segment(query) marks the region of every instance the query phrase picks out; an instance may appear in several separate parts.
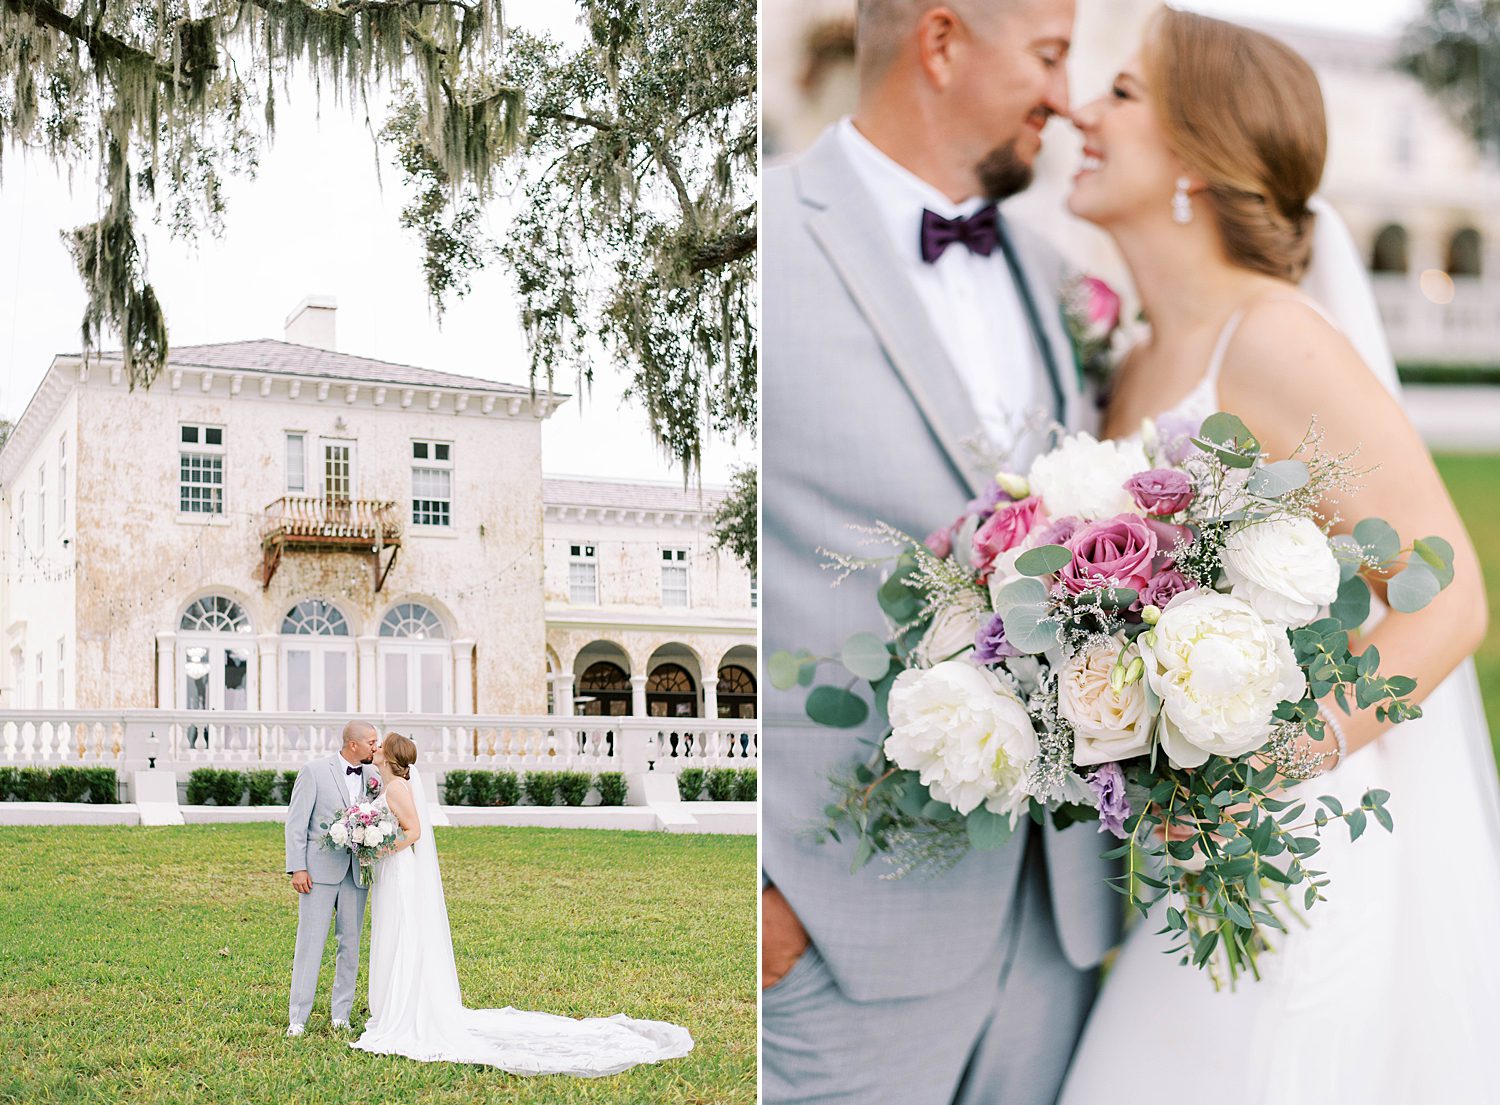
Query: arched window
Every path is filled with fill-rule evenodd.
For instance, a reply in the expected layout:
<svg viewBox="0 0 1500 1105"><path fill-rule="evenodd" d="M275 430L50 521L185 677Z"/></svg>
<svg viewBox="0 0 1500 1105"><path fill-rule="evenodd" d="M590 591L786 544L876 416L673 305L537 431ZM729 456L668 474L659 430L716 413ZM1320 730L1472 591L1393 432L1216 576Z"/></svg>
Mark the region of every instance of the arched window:
<svg viewBox="0 0 1500 1105"><path fill-rule="evenodd" d="M390 609L381 621L380 636L389 638L446 639L446 632L440 618L428 607L415 603L402 603Z"/></svg>
<svg viewBox="0 0 1500 1105"><path fill-rule="evenodd" d="M608 661L599 661L592 664L579 676L575 690L575 696L587 700L581 703L579 713L589 716L627 716L631 714L632 697L629 677L619 665Z"/></svg>
<svg viewBox="0 0 1500 1105"><path fill-rule="evenodd" d="M1472 228L1463 228L1454 233L1450 240L1445 270L1451 277L1477 277L1481 275L1482 264L1481 253L1481 238L1478 231Z"/></svg>
<svg viewBox="0 0 1500 1105"><path fill-rule="evenodd" d="M1408 269L1408 250L1407 233L1404 227L1396 224L1390 224L1381 229L1375 240L1371 264L1371 271L1377 273L1406 273Z"/></svg>
<svg viewBox="0 0 1500 1105"><path fill-rule="evenodd" d="M379 630L379 696L385 713L447 714L452 712L452 681L453 655L443 622L434 611L419 602L398 603L384 615Z"/></svg>
<svg viewBox="0 0 1500 1105"><path fill-rule="evenodd" d="M243 607L233 599L223 595L205 595L192 602L180 617L176 651L178 708L192 710L246 710L254 708L256 675L252 647L244 638L252 632L251 621ZM189 748L208 747L209 727L192 725L186 731Z"/></svg>
<svg viewBox="0 0 1500 1105"><path fill-rule="evenodd" d="M180 620L179 629L186 632L227 632L250 633L252 628L249 617L238 603L224 595L208 595L195 600L184 612Z"/></svg>
<svg viewBox="0 0 1500 1105"><path fill-rule="evenodd" d="M692 676L685 668L677 664L665 663L656 668L648 677L646 691L648 715L656 717L694 717L697 713L697 688Z"/></svg>
<svg viewBox="0 0 1500 1105"><path fill-rule="evenodd" d="M757 717L756 681L748 670L737 665L727 665L719 669L717 688L718 714L720 718L737 719L753 719Z"/></svg>
<svg viewBox="0 0 1500 1105"><path fill-rule="evenodd" d="M347 712L354 701L354 648L347 619L333 604L321 599L308 599L299 602L286 613L281 624L282 644L281 648L283 709L295 712Z"/></svg>
<svg viewBox="0 0 1500 1105"><path fill-rule="evenodd" d="M348 623L340 611L330 603L320 599L309 599L298 603L285 615L281 628L281 634L325 636L349 636Z"/></svg>

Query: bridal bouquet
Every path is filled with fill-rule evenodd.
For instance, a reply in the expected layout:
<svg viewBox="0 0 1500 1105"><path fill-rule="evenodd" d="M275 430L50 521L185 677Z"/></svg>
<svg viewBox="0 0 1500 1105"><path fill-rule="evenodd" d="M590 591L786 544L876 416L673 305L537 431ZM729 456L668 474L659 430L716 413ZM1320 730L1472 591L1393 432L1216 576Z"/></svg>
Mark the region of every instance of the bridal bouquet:
<svg viewBox="0 0 1500 1105"><path fill-rule="evenodd" d="M894 630L889 640L862 633L846 642L838 659L854 681L813 687L822 659L804 651L773 655L770 674L777 687L810 686L806 711L821 724L850 727L864 723L869 709L851 686L866 679L890 729L870 761L838 781L822 834L856 837L855 868L881 853L895 865L891 877L953 864L970 848L999 848L1025 817L1063 824L1092 819L1123 842L1107 855L1124 861L1115 887L1143 914L1164 897L1173 951L1218 981L1248 973L1296 908L1311 909L1329 881L1313 864L1325 826L1339 820L1356 839L1372 818L1389 831L1388 793L1373 789L1351 810L1330 795L1309 805L1283 788L1320 772L1324 757L1308 747L1336 710L1371 709L1391 723L1418 716L1411 677L1381 674L1375 648L1352 654L1348 637L1370 614L1369 572L1387 579L1386 600L1398 612L1419 609L1452 580L1452 549L1438 536L1404 547L1388 523L1366 518L1348 535L1328 536L1316 505L1352 481L1351 456L1328 457L1311 433L1291 459L1268 461L1250 430L1235 416L1218 412L1198 427L1145 424L1140 438L1102 443L1079 433L1037 459L1026 476L1004 474L951 525L920 541L880 524L872 532L902 548L894 570L878 590L879 602ZM873 562L828 554L845 574Z"/></svg>
<svg viewBox="0 0 1500 1105"><path fill-rule="evenodd" d="M369 887L374 882L374 864L381 858L385 845L395 840L400 834L400 825L382 798L357 802L339 811L332 822L321 826L324 832L321 842L323 846L332 850L354 852L359 865L360 886ZM379 793L377 785L370 788L372 793Z"/></svg>

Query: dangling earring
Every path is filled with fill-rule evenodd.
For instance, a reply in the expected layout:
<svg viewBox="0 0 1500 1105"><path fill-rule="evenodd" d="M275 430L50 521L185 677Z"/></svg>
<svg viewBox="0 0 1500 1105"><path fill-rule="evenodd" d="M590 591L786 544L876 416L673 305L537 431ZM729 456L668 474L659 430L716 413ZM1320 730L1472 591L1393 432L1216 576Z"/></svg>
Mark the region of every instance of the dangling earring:
<svg viewBox="0 0 1500 1105"><path fill-rule="evenodd" d="M1191 181L1186 177L1179 177L1176 182L1176 189L1172 198L1172 214L1174 222L1180 225L1187 225L1192 221L1193 213L1190 197L1188 190Z"/></svg>

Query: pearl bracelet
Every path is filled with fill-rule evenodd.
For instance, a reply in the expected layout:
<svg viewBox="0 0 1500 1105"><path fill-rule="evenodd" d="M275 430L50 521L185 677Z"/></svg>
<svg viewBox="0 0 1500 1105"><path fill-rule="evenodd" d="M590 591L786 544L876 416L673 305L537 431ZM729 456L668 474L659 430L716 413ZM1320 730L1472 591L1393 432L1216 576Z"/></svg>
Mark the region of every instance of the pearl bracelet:
<svg viewBox="0 0 1500 1105"><path fill-rule="evenodd" d="M1337 758L1333 766L1327 770L1334 770L1340 765L1347 754L1347 740L1340 724L1331 713L1319 709L1319 715L1322 719L1327 730L1331 731L1335 741L1337 750Z"/></svg>

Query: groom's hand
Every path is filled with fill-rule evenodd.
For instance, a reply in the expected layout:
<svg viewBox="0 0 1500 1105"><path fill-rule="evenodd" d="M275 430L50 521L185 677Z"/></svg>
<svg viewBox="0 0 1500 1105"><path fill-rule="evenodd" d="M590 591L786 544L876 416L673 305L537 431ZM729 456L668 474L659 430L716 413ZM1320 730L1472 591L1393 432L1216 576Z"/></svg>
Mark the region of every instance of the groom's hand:
<svg viewBox="0 0 1500 1105"><path fill-rule="evenodd" d="M762 990L772 986L786 974L806 950L809 944L809 938L798 917L776 886L767 885L762 892Z"/></svg>
<svg viewBox="0 0 1500 1105"><path fill-rule="evenodd" d="M307 894L311 892L312 886L309 873L305 870L301 870L293 873L291 881L291 885L296 892L300 894Z"/></svg>

